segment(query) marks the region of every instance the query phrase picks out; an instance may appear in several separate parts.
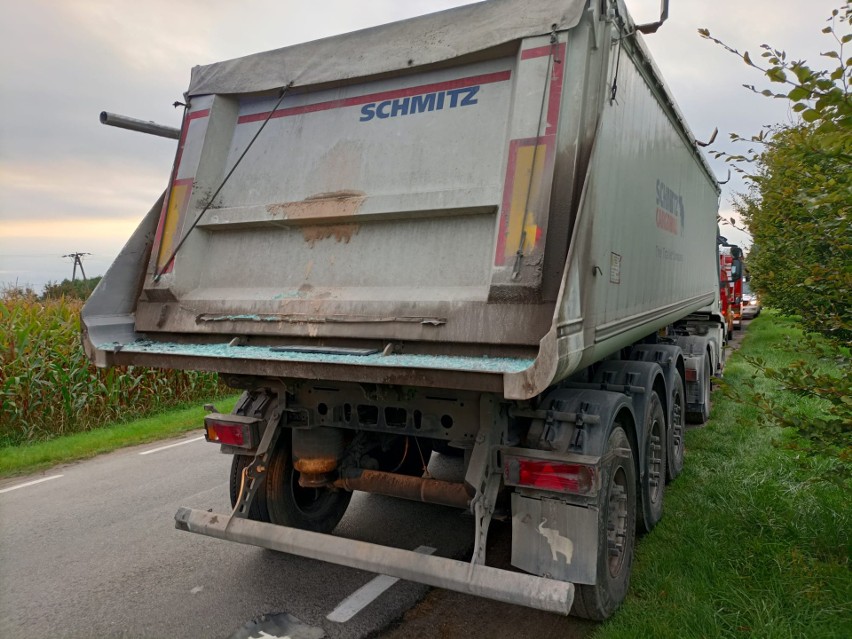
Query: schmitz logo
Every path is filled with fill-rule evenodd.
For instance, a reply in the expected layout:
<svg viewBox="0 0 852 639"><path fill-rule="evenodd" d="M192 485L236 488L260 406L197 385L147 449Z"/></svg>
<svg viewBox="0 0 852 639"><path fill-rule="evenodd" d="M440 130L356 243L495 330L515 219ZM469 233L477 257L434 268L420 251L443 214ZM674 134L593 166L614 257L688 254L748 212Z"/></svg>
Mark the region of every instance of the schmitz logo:
<svg viewBox="0 0 852 639"><path fill-rule="evenodd" d="M656 186L656 226L661 229L676 235L682 235L685 218L685 210L682 196L676 193L667 186L661 181L657 179Z"/></svg>
<svg viewBox="0 0 852 639"><path fill-rule="evenodd" d="M440 110L474 105L479 103L475 96L479 93L480 85L468 87L434 92L425 94L366 104L361 108L360 122L366 122L375 118L384 119Z"/></svg>

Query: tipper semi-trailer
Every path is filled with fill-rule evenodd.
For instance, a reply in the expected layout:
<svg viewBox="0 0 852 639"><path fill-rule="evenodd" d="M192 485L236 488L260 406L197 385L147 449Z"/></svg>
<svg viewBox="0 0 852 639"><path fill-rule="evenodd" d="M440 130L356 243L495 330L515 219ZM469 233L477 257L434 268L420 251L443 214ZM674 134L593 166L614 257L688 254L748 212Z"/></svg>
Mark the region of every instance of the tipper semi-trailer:
<svg viewBox="0 0 852 639"><path fill-rule="evenodd" d="M651 530L662 515L665 488L683 469L685 421L708 419L711 377L721 371L726 326L719 307L718 185L642 41L659 24L635 25L621 0L494 0L193 69L169 185L136 230L81 312L87 354L100 366L136 365L213 371L243 394L232 413L206 416L205 436L233 458L230 481L232 514L181 508L175 517L177 528L555 612L599 619L611 615L627 593L636 533ZM355 489L468 509L476 522L469 563L333 536ZM512 519L511 571L486 565L485 549L490 520L500 510ZM433 450L464 457L463 481L439 481L423 473Z"/></svg>

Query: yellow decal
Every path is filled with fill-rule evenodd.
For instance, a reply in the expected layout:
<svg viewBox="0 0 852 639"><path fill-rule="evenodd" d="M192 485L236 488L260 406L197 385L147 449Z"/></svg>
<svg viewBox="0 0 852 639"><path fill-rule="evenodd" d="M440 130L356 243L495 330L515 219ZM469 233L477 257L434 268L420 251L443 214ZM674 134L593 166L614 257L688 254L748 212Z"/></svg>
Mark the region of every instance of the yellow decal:
<svg viewBox="0 0 852 639"><path fill-rule="evenodd" d="M184 184L175 182L170 190L170 195L161 240L157 265L158 269L163 269L172 255L172 251L175 244L177 227L187 202L192 186L192 182Z"/></svg>
<svg viewBox="0 0 852 639"><path fill-rule="evenodd" d="M519 248L523 231L525 230L523 252L525 253L535 247L541 231L535 221L535 213L531 209L525 216L525 209L528 204L532 207L539 197L547 150L546 144L536 146L523 146L517 149L516 163L513 178L513 185L505 248L505 256L509 257L515 254ZM535 166L533 171L533 161Z"/></svg>

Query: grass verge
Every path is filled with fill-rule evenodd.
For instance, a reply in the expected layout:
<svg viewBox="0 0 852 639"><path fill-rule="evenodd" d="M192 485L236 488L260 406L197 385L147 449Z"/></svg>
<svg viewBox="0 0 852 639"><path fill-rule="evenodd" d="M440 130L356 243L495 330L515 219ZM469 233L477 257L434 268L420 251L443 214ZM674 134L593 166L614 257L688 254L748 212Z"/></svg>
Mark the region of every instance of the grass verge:
<svg viewBox="0 0 852 639"><path fill-rule="evenodd" d="M849 636L852 613L852 578L849 571L851 512L848 483L830 480L835 459L803 458L785 446L794 435L768 425L757 408L715 393L712 419L704 428L687 432L687 461L684 472L667 490L664 520L638 545L630 593L620 612L596 631L594 639L722 637L837 638ZM781 367L808 354L790 352L783 347L787 336L795 339L799 329L793 321L766 314L751 323L740 352L764 358L769 366ZM785 394L761 376L755 386L804 415L818 415L824 408L819 401ZM756 375L738 353L733 355L725 370L725 382L735 385Z"/></svg>
<svg viewBox="0 0 852 639"><path fill-rule="evenodd" d="M164 412L140 419L99 428L87 432L64 436L45 442L0 448L0 478L36 472L58 464L85 459L124 447L163 439L193 430L201 431L205 410L200 405ZM237 400L238 394L216 402L217 409L224 412L230 412Z"/></svg>

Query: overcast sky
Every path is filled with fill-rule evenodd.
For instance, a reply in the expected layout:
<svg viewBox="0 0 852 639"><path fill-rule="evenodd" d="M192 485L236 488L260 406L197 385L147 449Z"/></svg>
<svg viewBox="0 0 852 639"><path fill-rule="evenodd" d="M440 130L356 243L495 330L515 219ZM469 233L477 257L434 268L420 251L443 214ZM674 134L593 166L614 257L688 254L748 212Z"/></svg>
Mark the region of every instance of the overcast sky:
<svg viewBox="0 0 852 639"><path fill-rule="evenodd" d="M463 0L174 0L31 0L5 3L0 30L0 110L0 282L29 284L39 291L46 281L71 277L71 261L60 256L75 251L91 253L84 261L87 276L102 274L167 183L177 142L99 125L98 116L102 109L178 127L181 113L171 107L187 87L191 67L470 3ZM703 26L730 44L756 53L764 41L787 50L791 57L814 60L832 44L820 31L831 11L841 0L671 0L669 21L646 41L696 137L707 139L716 126L721 130L714 148L729 148L728 133L752 134L764 124L790 121L791 115L785 103L750 94L741 84L762 82L761 76L696 33ZM626 0L636 22L654 21L659 11L659 0ZM724 192L721 204L723 216L730 210L730 193L746 188L736 175ZM728 171L722 162L709 159L720 180ZM731 231L729 237L742 241L744 237Z"/></svg>

